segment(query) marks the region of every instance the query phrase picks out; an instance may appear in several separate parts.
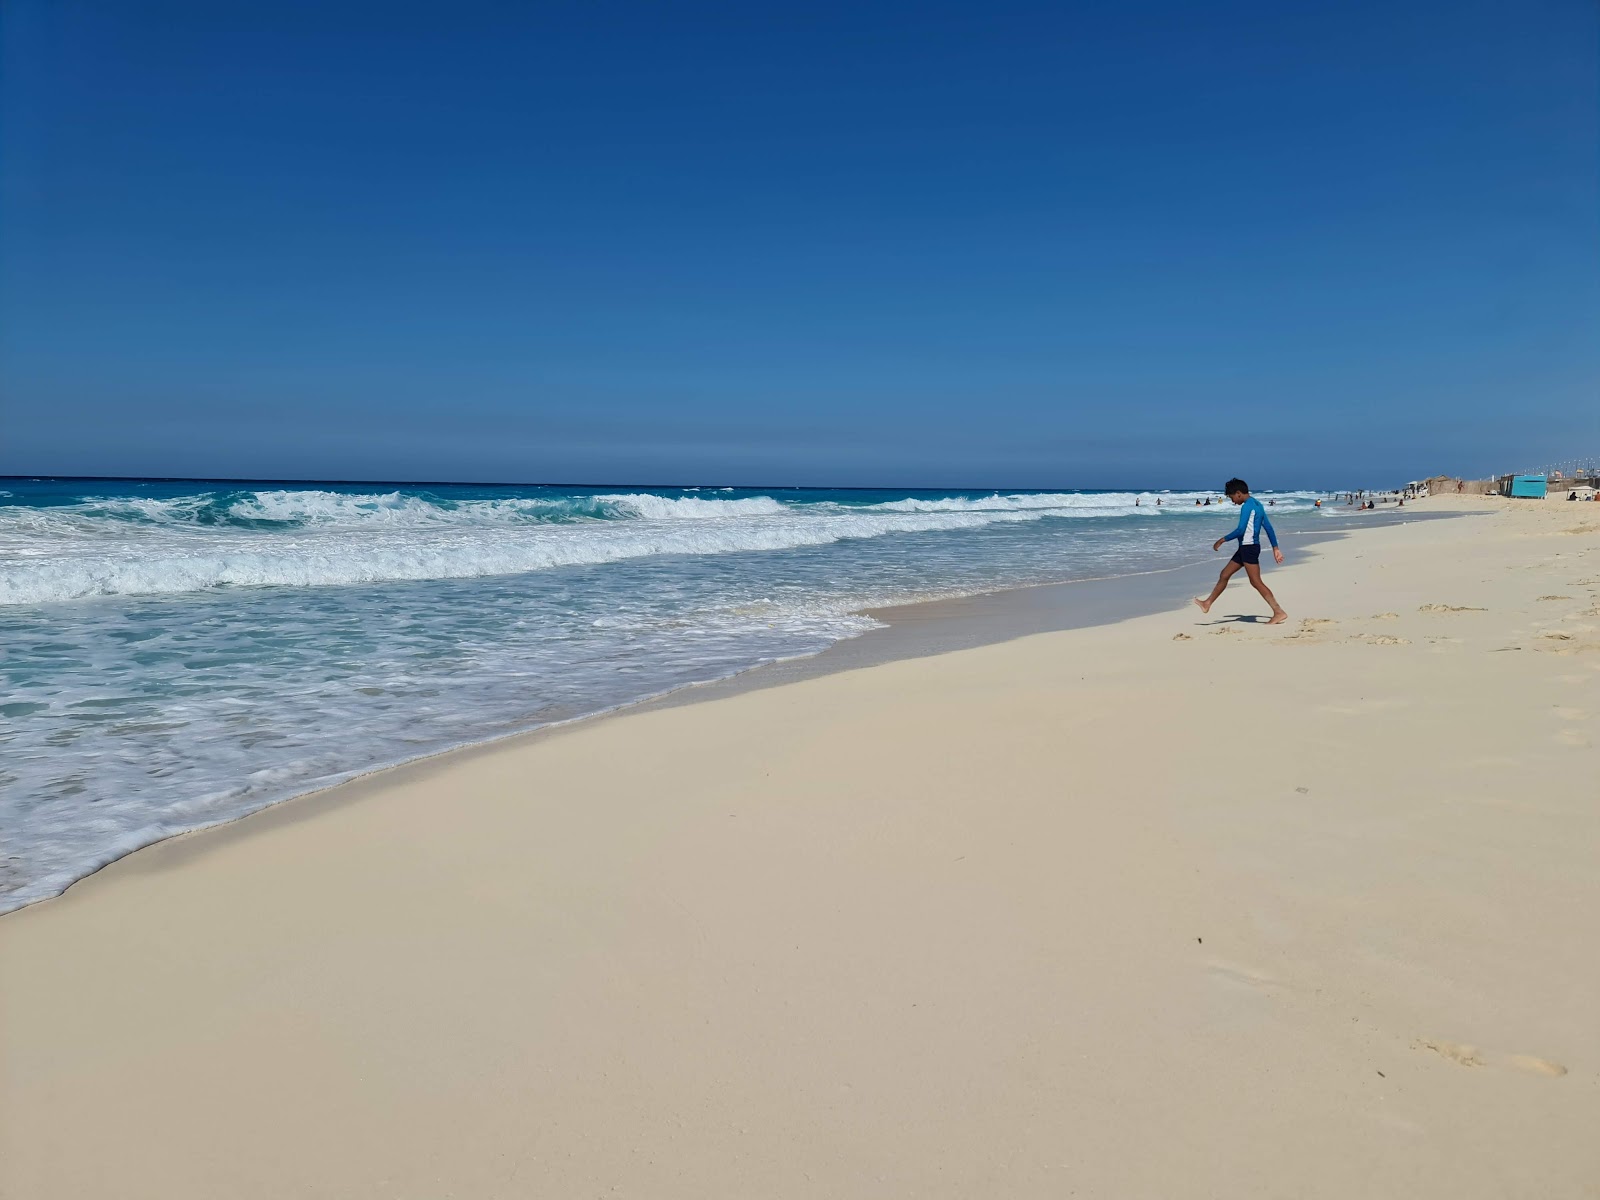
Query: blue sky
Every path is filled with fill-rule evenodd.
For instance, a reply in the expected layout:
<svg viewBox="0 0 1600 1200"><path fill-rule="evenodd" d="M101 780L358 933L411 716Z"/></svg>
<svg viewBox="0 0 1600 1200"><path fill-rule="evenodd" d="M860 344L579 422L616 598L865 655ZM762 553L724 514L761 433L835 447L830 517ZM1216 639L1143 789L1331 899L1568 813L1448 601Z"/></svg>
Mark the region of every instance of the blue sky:
<svg viewBox="0 0 1600 1200"><path fill-rule="evenodd" d="M1600 10L1589 0L773 5L6 0L0 32L0 472L329 478L1060 486L1210 483L1237 472L1266 486L1386 482L1436 470L1482 472L1600 451Z"/></svg>

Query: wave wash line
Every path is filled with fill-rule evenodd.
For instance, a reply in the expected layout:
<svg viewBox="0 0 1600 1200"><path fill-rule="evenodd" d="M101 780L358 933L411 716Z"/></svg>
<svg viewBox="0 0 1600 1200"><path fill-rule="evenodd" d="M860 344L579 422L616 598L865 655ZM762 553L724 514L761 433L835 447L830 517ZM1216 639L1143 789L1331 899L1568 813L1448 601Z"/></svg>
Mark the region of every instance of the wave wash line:
<svg viewBox="0 0 1600 1200"><path fill-rule="evenodd" d="M730 498L645 493L579 494L462 499L426 492L279 491L203 491L168 497L89 495L70 503L42 507L0 502L0 604L40 604L99 596L168 594L228 586L308 587L502 575L656 555L733 553L785 549L894 534L975 528L998 522L1047 519L1195 515L1191 496L1174 495L1160 508L1153 493L1029 493L944 496L861 502L780 499L767 493ZM1285 499L1304 507L1304 493Z"/></svg>

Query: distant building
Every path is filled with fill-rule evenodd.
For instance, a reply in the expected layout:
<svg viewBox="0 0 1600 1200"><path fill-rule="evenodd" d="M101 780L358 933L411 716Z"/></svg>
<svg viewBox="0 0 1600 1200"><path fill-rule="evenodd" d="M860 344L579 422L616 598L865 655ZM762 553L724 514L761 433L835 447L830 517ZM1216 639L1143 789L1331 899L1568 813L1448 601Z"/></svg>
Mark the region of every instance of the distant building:
<svg viewBox="0 0 1600 1200"><path fill-rule="evenodd" d="M1547 489L1547 481L1545 475L1505 475L1497 479L1498 492L1502 496L1516 498L1545 498Z"/></svg>

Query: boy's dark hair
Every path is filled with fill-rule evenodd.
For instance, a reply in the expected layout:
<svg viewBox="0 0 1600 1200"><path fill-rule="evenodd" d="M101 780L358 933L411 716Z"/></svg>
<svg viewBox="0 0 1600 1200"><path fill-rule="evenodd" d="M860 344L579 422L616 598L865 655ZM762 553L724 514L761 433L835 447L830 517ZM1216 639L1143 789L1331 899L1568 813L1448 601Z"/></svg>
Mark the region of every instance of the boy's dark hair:
<svg viewBox="0 0 1600 1200"><path fill-rule="evenodd" d="M1248 484L1241 479L1236 477L1229 480L1224 486L1223 490L1226 495L1231 496L1235 494L1242 493L1248 494L1250 490Z"/></svg>

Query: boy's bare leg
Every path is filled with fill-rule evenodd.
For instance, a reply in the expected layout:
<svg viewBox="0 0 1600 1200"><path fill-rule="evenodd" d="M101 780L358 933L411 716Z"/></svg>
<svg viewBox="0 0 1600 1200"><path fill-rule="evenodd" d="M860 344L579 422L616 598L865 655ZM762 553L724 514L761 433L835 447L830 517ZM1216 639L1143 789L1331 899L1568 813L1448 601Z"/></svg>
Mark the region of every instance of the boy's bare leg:
<svg viewBox="0 0 1600 1200"><path fill-rule="evenodd" d="M1287 614L1278 604L1273 594L1264 582L1259 565L1255 564L1247 564L1246 569L1249 582L1267 602L1272 609L1273 615L1268 621L1269 625L1281 623L1287 620Z"/></svg>
<svg viewBox="0 0 1600 1200"><path fill-rule="evenodd" d="M1203 613L1209 613L1211 607L1228 585L1231 578L1240 568L1240 564L1230 560L1222 569L1217 582L1209 596L1204 599L1195 598L1194 602Z"/></svg>

